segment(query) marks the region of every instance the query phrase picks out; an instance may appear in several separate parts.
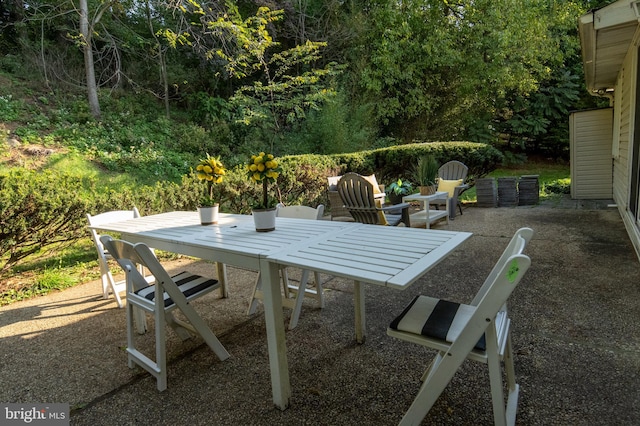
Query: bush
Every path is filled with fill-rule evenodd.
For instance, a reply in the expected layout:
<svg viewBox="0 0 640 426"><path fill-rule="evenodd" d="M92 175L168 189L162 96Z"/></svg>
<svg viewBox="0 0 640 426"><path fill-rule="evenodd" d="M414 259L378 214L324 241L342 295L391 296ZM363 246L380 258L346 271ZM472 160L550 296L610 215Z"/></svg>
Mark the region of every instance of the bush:
<svg viewBox="0 0 640 426"><path fill-rule="evenodd" d="M564 179L558 179L551 182L545 184L542 190L544 193L551 194L571 194L571 181L569 177Z"/></svg>
<svg viewBox="0 0 640 426"><path fill-rule="evenodd" d="M376 173L378 182L394 181L399 178L412 182L416 182L412 172L420 158L431 153L440 165L452 160L460 161L469 167L468 179L472 182L486 175L500 166L503 160L503 155L495 148L486 144L466 142L434 142L432 143L415 143L350 154L339 154L332 156L340 166L340 174L350 171L365 175Z"/></svg>
<svg viewBox="0 0 640 426"><path fill-rule="evenodd" d="M0 176L0 210L2 214L0 221L0 271L3 271L20 260L49 246L75 240L85 232L87 201L82 195L86 182L80 178L48 171L42 172L18 170Z"/></svg>

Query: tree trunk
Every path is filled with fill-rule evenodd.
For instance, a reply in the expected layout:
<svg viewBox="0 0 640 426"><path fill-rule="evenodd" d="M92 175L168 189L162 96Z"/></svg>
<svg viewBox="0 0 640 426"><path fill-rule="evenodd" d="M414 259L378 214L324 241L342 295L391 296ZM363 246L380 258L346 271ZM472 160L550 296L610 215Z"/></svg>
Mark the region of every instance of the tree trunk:
<svg viewBox="0 0 640 426"><path fill-rule="evenodd" d="M150 32L154 39L158 50L158 60L163 88L163 97L165 108L165 112L168 120L170 117L169 92L168 76L166 65L166 49L162 46L158 37L157 36L153 26L153 21L151 15L151 8L148 0L145 5L146 16Z"/></svg>
<svg viewBox="0 0 640 426"><path fill-rule="evenodd" d="M80 0L80 28L84 43L83 45L83 49L86 77L88 100L91 112L95 119L99 119L101 116L100 106L97 94L97 87L95 75L90 28L89 27L87 0Z"/></svg>

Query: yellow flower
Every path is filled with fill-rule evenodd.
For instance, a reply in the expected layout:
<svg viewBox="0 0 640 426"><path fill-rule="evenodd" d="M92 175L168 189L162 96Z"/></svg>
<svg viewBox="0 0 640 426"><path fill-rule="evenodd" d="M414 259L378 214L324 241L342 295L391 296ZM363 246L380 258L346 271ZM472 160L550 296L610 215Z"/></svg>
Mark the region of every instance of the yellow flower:
<svg viewBox="0 0 640 426"><path fill-rule="evenodd" d="M199 162L196 166L196 177L201 181L206 181L207 185L204 194L204 198L210 199L214 198L213 183L220 183L223 181L223 177L226 173L223 163L216 157L210 157L207 153L207 158L199 160Z"/></svg>
<svg viewBox="0 0 640 426"><path fill-rule="evenodd" d="M259 173L254 173L253 175L253 179L256 181L261 181L262 179L262 175Z"/></svg>
<svg viewBox="0 0 640 426"><path fill-rule="evenodd" d="M253 172L255 172L257 169L258 168L256 164L252 164L248 166L249 170Z"/></svg>
<svg viewBox="0 0 640 426"><path fill-rule="evenodd" d="M265 169L265 164L261 163L257 165L257 169L259 172L263 172Z"/></svg>

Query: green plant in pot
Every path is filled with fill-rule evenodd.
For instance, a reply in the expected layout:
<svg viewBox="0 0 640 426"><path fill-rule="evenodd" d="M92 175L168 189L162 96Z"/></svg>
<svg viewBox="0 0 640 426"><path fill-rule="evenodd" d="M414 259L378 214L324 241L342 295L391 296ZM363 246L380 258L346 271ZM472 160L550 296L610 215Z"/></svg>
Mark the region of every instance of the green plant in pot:
<svg viewBox="0 0 640 426"><path fill-rule="evenodd" d="M268 183L275 183L282 170L277 161L272 154L267 154L261 152L257 155L252 155L246 166L248 179L253 182L262 186L262 200L252 206L252 212L257 231L264 232L275 230L276 199L268 196Z"/></svg>
<svg viewBox="0 0 640 426"><path fill-rule="evenodd" d="M412 194L413 186L408 180L402 180L400 178L390 184L387 188L387 192L389 199L392 204L398 204L402 202L402 197Z"/></svg>
<svg viewBox="0 0 640 426"><path fill-rule="evenodd" d="M435 193L437 188L437 181L439 165L435 158L431 155L425 155L419 159L414 171L415 177L417 182L420 187L420 195L430 195Z"/></svg>

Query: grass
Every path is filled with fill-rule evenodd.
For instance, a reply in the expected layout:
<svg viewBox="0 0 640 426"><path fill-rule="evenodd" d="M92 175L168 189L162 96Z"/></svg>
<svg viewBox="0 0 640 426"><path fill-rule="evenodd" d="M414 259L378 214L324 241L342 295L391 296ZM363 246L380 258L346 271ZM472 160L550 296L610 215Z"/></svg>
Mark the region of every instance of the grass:
<svg viewBox="0 0 640 426"><path fill-rule="evenodd" d="M13 268L11 272L3 276L3 282L0 282L0 306L44 295L54 291L59 291L70 287L99 279L100 273L95 247L88 233L86 238L70 245L60 246L43 253L38 253L31 258ZM172 260L181 257L180 255L156 250L156 255L162 260ZM121 274L121 269L114 261L110 266L113 275Z"/></svg>

